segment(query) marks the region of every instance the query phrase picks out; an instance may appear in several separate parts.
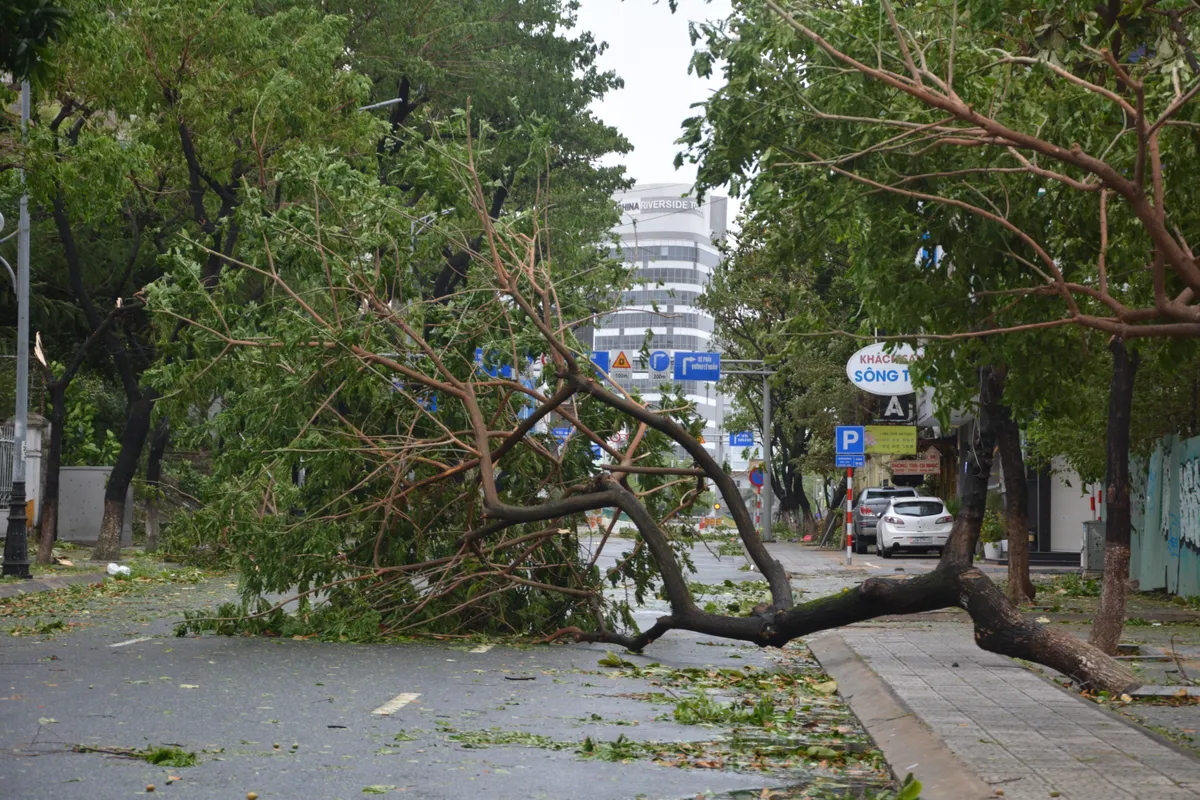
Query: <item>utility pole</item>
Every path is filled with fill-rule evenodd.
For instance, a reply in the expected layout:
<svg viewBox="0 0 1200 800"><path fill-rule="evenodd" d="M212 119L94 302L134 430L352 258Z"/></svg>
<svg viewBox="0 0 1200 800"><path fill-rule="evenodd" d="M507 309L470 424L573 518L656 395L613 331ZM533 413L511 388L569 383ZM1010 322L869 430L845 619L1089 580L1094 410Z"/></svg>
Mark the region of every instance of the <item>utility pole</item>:
<svg viewBox="0 0 1200 800"><path fill-rule="evenodd" d="M28 193L26 188L19 201L18 244L18 265L15 288L18 301L16 399L14 432L13 477L2 570L2 575L31 578L29 567L26 510L26 463L25 459L28 405L29 301L30 225L28 209ZM26 79L21 86L21 133L24 140L30 115L30 84ZM23 168L19 174L23 187L26 180Z"/></svg>

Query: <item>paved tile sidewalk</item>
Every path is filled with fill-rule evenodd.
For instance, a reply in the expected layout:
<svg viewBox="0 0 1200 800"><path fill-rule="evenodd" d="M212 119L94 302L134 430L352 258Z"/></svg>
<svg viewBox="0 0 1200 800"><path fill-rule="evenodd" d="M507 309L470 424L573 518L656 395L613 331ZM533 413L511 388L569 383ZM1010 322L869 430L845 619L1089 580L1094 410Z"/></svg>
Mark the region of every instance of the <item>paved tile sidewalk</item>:
<svg viewBox="0 0 1200 800"><path fill-rule="evenodd" d="M846 628L840 631L844 639L970 770L1014 800L1033 800L1056 796L1069 800L1168 800L1200 797L1200 761L1165 745L1089 703L1066 692L1005 657L985 652L976 646L968 628L925 631L891 625L885 629Z"/></svg>

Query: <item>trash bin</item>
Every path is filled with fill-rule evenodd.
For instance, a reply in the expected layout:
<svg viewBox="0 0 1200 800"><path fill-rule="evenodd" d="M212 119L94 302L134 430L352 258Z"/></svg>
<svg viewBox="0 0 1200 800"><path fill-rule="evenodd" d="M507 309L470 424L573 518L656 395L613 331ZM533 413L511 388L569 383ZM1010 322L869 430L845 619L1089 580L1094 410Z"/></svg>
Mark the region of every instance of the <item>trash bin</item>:
<svg viewBox="0 0 1200 800"><path fill-rule="evenodd" d="M1083 574L1102 575L1104 565L1106 525L1105 521L1091 520L1083 523L1083 536L1081 556L1081 566Z"/></svg>

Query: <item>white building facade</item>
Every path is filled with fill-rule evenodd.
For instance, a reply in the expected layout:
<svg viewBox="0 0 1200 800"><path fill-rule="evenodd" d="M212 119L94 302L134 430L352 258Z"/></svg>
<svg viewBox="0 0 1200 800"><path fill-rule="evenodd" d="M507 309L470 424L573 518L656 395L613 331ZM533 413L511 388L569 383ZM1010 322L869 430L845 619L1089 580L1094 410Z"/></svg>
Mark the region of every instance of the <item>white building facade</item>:
<svg viewBox="0 0 1200 800"><path fill-rule="evenodd" d="M620 242L610 255L634 266L636 285L622 297L619 310L601 319L593 333L593 350L625 351L634 367L632 385L648 403L661 401L660 381L652 381L640 356L644 344L651 350L665 350L674 357L677 352L713 352L713 316L696 307L695 301L706 288L720 257L715 242L726 236L728 198L707 196L702 204L696 201L690 184L641 184L615 197L622 209L621 224L614 230ZM720 461L728 461L735 473L745 471L744 447L730 447L723 420L731 399L718 393L716 383L683 380L680 385L705 421L705 447Z"/></svg>

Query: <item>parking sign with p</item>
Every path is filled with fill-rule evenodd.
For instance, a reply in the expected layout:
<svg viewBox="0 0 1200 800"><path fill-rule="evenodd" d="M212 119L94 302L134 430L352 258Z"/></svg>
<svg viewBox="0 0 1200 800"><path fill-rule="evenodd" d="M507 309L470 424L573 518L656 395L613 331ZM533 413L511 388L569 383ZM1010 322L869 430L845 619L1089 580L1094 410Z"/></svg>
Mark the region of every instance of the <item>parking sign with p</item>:
<svg viewBox="0 0 1200 800"><path fill-rule="evenodd" d="M865 432L863 426L837 426L836 431L836 455L864 454L865 450Z"/></svg>

